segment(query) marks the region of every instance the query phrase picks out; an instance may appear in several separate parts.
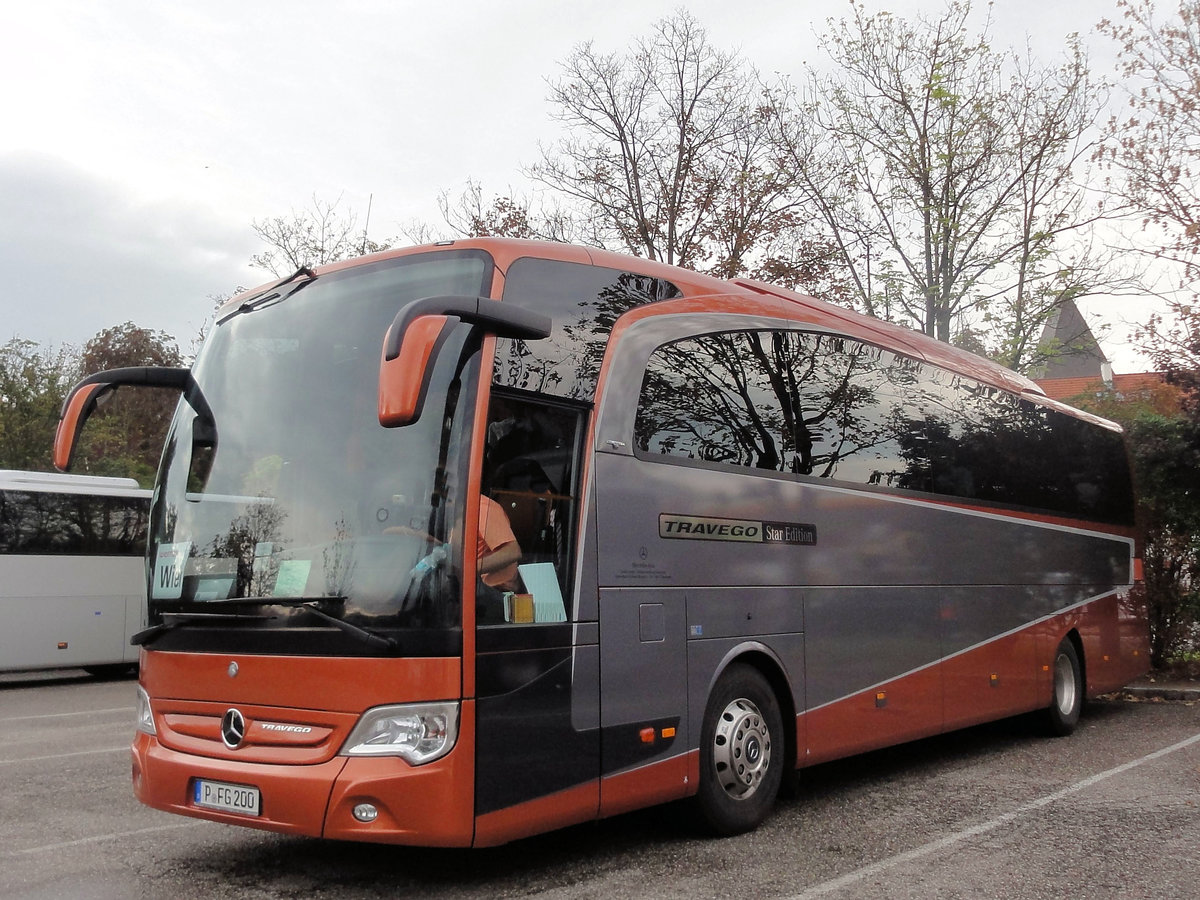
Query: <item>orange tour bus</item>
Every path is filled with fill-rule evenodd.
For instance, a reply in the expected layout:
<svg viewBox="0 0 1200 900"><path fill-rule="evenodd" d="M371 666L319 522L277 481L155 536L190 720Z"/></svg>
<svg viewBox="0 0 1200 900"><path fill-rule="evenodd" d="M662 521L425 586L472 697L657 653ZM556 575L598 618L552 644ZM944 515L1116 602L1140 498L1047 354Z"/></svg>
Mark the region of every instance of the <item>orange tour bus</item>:
<svg viewBox="0 0 1200 900"><path fill-rule="evenodd" d="M96 400L120 386L170 387L180 393L151 501L147 556L148 626L132 638L140 647L137 727L132 747L132 788L143 804L180 814L299 835L417 845L484 846L686 797L715 834L746 832L768 816L785 773L836 758L1016 714L1035 713L1051 733L1070 733L1086 697L1121 686L1147 668L1147 620L1130 593L1137 574L1131 478L1119 427L1048 399L1029 379L924 336L764 283L719 280L667 265L577 246L475 238L395 251L299 272L228 301L190 368L122 368L85 377L65 402L54 453L62 470Z"/></svg>

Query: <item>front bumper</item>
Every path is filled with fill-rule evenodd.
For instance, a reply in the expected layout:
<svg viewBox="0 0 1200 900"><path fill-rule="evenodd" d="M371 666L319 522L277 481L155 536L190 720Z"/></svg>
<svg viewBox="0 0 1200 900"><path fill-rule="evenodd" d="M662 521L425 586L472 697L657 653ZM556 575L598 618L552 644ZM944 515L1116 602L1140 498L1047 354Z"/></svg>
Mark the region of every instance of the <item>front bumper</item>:
<svg viewBox="0 0 1200 900"><path fill-rule="evenodd" d="M337 839L430 846L469 846L473 838L473 787L469 753L463 752L462 742L442 760L415 768L397 757L349 758L340 756L312 765L280 764L211 758L167 749L153 736L138 732L132 746L132 779L135 796L146 806L191 817L290 834ZM196 778L256 787L261 793L260 815L252 816L199 807L192 801ZM380 811L374 822L362 823L351 814L357 804L367 802Z"/></svg>

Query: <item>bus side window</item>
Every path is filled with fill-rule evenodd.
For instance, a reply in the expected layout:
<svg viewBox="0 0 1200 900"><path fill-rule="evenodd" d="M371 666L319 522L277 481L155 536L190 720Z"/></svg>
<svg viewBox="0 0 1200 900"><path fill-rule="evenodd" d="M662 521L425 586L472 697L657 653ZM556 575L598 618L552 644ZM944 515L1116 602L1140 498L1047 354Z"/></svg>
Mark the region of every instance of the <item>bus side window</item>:
<svg viewBox="0 0 1200 900"><path fill-rule="evenodd" d="M502 507L522 551L520 565L524 590L534 595L537 622L561 620L555 610L567 596L571 569L569 553L574 517L576 457L580 432L581 411L557 404L546 404L499 394L494 396L489 416L488 443L484 473L484 493ZM511 608L507 610L506 621L514 621Z"/></svg>

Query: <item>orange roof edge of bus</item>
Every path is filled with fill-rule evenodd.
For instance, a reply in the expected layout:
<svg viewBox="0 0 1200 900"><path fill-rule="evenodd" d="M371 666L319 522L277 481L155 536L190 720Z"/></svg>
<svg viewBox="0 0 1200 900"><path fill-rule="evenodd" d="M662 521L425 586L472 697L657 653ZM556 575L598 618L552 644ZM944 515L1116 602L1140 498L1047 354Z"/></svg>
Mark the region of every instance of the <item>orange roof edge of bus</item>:
<svg viewBox="0 0 1200 900"><path fill-rule="evenodd" d="M733 279L734 284L757 292L770 294L811 309L818 310L823 318L833 318L861 331L874 333L884 338L893 346L902 345L927 362L979 379L1014 392L1042 399L1045 393L1033 380L987 359L924 334L883 320L874 319L822 300L777 286L748 279Z"/></svg>
<svg viewBox="0 0 1200 900"><path fill-rule="evenodd" d="M752 295L769 296L812 311L815 315L843 323L850 334L882 343L953 371L1044 402L1045 393L1033 380L988 360L908 328L868 317L845 308L775 285L746 278L724 280L662 262L596 248L554 242L511 238L480 237L466 238L390 250L315 267L317 276L377 261L450 248L484 250L490 254L502 274L515 259L534 257L625 269L670 280L690 295Z"/></svg>

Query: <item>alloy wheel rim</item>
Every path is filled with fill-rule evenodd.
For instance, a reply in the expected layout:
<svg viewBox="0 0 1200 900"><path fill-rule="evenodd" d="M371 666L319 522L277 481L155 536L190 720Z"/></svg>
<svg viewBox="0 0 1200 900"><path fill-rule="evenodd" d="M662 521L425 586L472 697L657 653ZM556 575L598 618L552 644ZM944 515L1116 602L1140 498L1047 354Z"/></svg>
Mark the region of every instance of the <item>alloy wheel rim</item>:
<svg viewBox="0 0 1200 900"><path fill-rule="evenodd" d="M1065 716L1070 714L1075 706L1077 689L1074 670L1068 655L1060 652L1056 659L1054 681L1055 696L1059 712Z"/></svg>
<svg viewBox="0 0 1200 900"><path fill-rule="evenodd" d="M759 789L769 768L772 751L771 735L759 708L749 699L739 698L730 702L719 716L713 742L713 758L718 780L725 792L736 799L747 799Z"/></svg>

